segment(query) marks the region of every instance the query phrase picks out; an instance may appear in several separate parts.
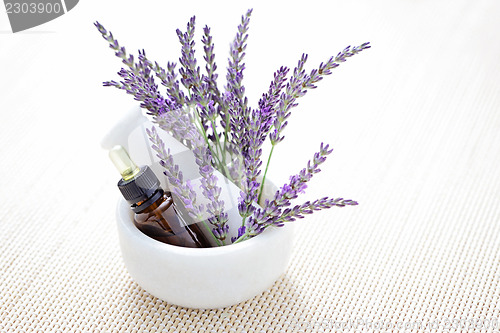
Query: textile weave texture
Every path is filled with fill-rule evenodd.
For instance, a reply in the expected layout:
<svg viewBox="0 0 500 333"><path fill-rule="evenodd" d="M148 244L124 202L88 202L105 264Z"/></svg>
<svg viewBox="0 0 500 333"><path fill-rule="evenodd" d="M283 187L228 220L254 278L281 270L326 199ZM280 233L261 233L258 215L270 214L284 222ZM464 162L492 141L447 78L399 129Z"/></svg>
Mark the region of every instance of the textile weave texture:
<svg viewBox="0 0 500 333"><path fill-rule="evenodd" d="M0 35L0 73L6 73L0 82L1 100L0 145L2 178L0 185L0 332L290 332L459 331L496 332L500 331L500 60L500 5L497 0L481 1L409 2L383 1L379 4L359 0L339 8L335 23L346 27L356 12L360 27L351 29L353 36L368 31L373 48L341 65L334 77L325 79L317 90L309 93L291 118L283 146L278 146L269 175L279 185L287 181L286 175L300 170L325 137L335 150L319 174L312 181L305 198L314 199L327 195L342 196L359 201L358 207L332 208L296 222L294 251L286 274L265 292L241 304L219 310L199 310L177 307L151 296L130 278L122 261L116 232L114 212L119 193L116 187L117 175L99 145L92 117L106 112L96 100L119 98L98 84L111 77L96 74L98 70L113 73L94 58L112 57L89 23L73 41L62 33L34 34ZM81 81L66 85L66 73L49 68L56 52L62 69L89 61L96 69L81 74ZM94 19L83 5L73 11L75 19ZM90 52L74 54L79 42ZM250 47L259 48L258 40L250 40Z"/></svg>

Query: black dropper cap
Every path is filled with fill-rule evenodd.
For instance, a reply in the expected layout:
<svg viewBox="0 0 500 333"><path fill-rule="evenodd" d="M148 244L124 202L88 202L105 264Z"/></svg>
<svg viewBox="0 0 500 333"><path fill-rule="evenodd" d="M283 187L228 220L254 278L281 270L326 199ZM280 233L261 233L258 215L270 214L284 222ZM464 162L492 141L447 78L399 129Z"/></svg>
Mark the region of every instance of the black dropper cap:
<svg viewBox="0 0 500 333"><path fill-rule="evenodd" d="M126 201L130 204L134 212L139 212L143 210L158 199L163 193L163 192L160 188L161 183L152 170L147 166L143 166L140 168L131 160L125 149L121 146L116 146L110 151L109 155L112 161L120 173L123 178L118 181L118 187Z"/></svg>

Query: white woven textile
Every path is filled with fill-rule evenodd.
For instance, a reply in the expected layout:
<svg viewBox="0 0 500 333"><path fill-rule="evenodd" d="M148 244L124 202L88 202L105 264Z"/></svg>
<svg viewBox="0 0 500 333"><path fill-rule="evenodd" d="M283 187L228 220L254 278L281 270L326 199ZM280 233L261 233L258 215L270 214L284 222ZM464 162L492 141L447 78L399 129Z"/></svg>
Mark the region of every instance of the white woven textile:
<svg viewBox="0 0 500 333"><path fill-rule="evenodd" d="M180 50L174 31L184 27L191 14L197 14L198 36L205 23L212 27L221 84L225 75L227 47L248 4L195 2L166 5L150 1L138 3L81 1L70 13L25 33L11 34L4 14L0 13L0 169L0 332L219 332L402 331L499 332L500 320L500 2L495 0L411 1L354 1L346 3L324 2L269 4L255 3L247 52L247 93L254 106L280 64L294 67L302 52L309 52L308 70L346 46L371 41L373 48L349 59L307 94L294 110L282 144L277 147L269 174L278 185L302 168L324 140L336 148L320 174L314 178L303 200L330 195L356 199L361 205L320 212L298 222L294 253L288 271L270 290L242 304L219 310L189 310L165 303L148 294L129 277L121 260L114 220L117 175L97 141L124 109L133 104L131 97L100 85L103 80L116 79L120 64L91 24L98 19L131 51L141 47L161 63L178 58Z"/></svg>

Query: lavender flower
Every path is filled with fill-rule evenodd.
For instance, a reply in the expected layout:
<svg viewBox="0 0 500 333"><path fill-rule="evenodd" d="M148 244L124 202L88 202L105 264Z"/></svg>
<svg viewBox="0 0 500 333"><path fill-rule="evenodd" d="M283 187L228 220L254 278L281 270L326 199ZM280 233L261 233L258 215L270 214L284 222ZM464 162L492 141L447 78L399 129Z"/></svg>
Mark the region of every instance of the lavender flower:
<svg viewBox="0 0 500 333"><path fill-rule="evenodd" d="M322 209L328 209L335 206L340 207L359 205L356 201L339 198L333 199L326 197L319 199L312 202L308 201L300 205L297 205L292 208L287 208L281 211L276 207L270 207L268 211L262 210L257 211L248 219L247 226L243 226L238 229L238 236L231 238L233 244L255 236L263 232L267 227L272 226L280 227L284 225L284 223L294 221L298 218L304 218L304 215L309 214ZM258 222L266 218L266 214L268 216L276 215L274 218L268 219L272 223L260 223Z"/></svg>
<svg viewBox="0 0 500 333"><path fill-rule="evenodd" d="M303 68L305 63L307 60L307 55L303 54L295 69L292 77L286 88L286 92L281 97L281 102L276 121L274 125L275 129L270 138L273 146L284 139L281 133L287 124L287 120L290 115L290 109L298 105L299 104L295 103L296 99L306 94L308 89L313 89L317 87L314 84L322 80L323 76L331 74L331 69L338 67L340 63L345 62L347 58L359 53L360 52L371 47L368 43L364 43L359 46L352 47L348 46L342 51L338 53L336 57L331 57L326 63L322 63L319 65L319 69L312 70L310 74L306 75Z"/></svg>
<svg viewBox="0 0 500 333"><path fill-rule="evenodd" d="M233 145L238 149L244 149L244 140L246 124L246 119L250 118L250 109L242 107L237 99L234 94L230 93L226 93L224 97L224 101L227 106L228 118L228 124L224 123L224 126L229 126L230 132L228 138Z"/></svg>
<svg viewBox="0 0 500 333"><path fill-rule="evenodd" d="M234 95L237 99L242 109L246 109L248 101L244 95L245 89L242 84L243 76L243 72L245 68L245 64L242 62L245 55L246 46L246 40L249 38L247 33L252 12L251 8L241 19L241 23L238 27L238 32L233 42L230 47L230 56L228 65L227 82L226 90Z"/></svg>
<svg viewBox="0 0 500 333"><path fill-rule="evenodd" d="M287 79L286 77L290 69L286 67L282 67L274 73L274 78L270 85L269 89L267 93L263 94L262 98L259 101L259 106L261 109L266 107L270 107L275 110L280 97L281 90L282 90Z"/></svg>
<svg viewBox="0 0 500 333"><path fill-rule="evenodd" d="M120 47L118 41L113 37L112 33L107 31L103 25L96 21L94 24L105 40L108 41L110 47L115 51L115 55L123 60L121 61L126 65L133 71L137 74L139 70L135 66L133 54L128 56L126 52L125 47Z"/></svg>
<svg viewBox="0 0 500 333"><path fill-rule="evenodd" d="M109 81L103 82L104 86L112 86L124 90L129 94L133 95L135 100L142 102L141 107L147 109L151 115L156 115L161 111L161 106L156 103L164 99L160 92L152 74L153 71L156 77L160 79L163 85L167 87L167 91L172 99L178 104L183 105L186 99L183 92L179 88L179 84L176 80L175 67L175 63L168 62L167 72L156 62L154 64L148 60L144 51L139 50L138 60L136 63L134 56L127 54L125 47L121 47L118 41L113 37L112 33L107 31L98 21L94 24L113 50L115 50L115 55L120 58L125 65L127 65L128 69L123 68L117 73L123 80L119 82L113 81Z"/></svg>
<svg viewBox="0 0 500 333"><path fill-rule="evenodd" d="M287 120L290 115L290 109L296 106L295 100L305 94L304 83L307 78L304 68L308 55L303 54L296 67L290 80L286 86L286 90L281 96L274 125L274 130L270 136L271 143L273 146L282 141L284 137L280 136L281 132L287 124Z"/></svg>
<svg viewBox="0 0 500 333"><path fill-rule="evenodd" d="M220 199L221 189L217 184L218 179L214 174L214 169L212 165L212 155L205 141L198 130L193 123L192 115L180 109L174 109L161 115L155 119L161 128L169 132L174 132L188 141L193 151L199 170L201 177L201 184L202 192L206 198L211 201L206 205L207 211L210 215L208 222L214 226L212 230L214 234L219 240L224 241L228 231L227 218L227 214L224 210L224 201Z"/></svg>
<svg viewBox="0 0 500 333"><path fill-rule="evenodd" d="M152 144L152 148L157 154L157 156L160 160L160 165L165 169L163 173L167 178L170 184L170 190L175 196L181 200L190 216L201 221L203 216L202 212L204 209L203 204L197 205L196 200L196 193L188 179L185 183L183 180L183 175L178 166L174 161L169 149L166 149L163 141L158 134L154 126L151 130L147 129L147 133Z"/></svg>
<svg viewBox="0 0 500 333"><path fill-rule="evenodd" d="M256 181L261 172L260 168L262 164L261 158L262 152L261 148L272 125L273 113L271 107L267 107L257 110L252 110L252 116L247 119L245 131L243 135L244 143L242 151L242 155L244 158L246 171L246 183L245 192L241 192L239 203L238 207L244 223L246 218L254 211L253 203L258 201L260 183Z"/></svg>
<svg viewBox="0 0 500 333"><path fill-rule="evenodd" d="M227 83L223 92L218 89L213 40L208 26L204 27L202 40L206 73L202 74L195 55L195 17L190 18L185 32L176 29L181 48L180 66L168 61L166 69L154 61L150 61L143 50L139 50L137 57L127 53L125 48L98 21L94 24L125 67L118 72L121 81L105 81L104 85L118 88L133 96L163 130L167 131L193 151L201 177L201 188L204 195L210 202L204 206L196 204L195 192L189 181L184 182L182 174L153 127L148 134L172 187L172 192L180 198L191 216L201 216L204 209L211 215L207 222L211 224L214 236L223 243L228 233L227 214L224 210L224 202L220 199L221 191L214 173L215 167L241 188L238 204L242 224L234 241L238 242L258 234L271 225L279 226L320 209L358 204L351 200L323 198L289 208L291 201L306 189L307 183L315 173L320 172L319 166L331 152L327 146L321 144L320 150L300 173L294 176L276 192L273 200L266 200L263 208L256 205L260 198L272 155L276 145L284 139L283 132L287 125L292 110L297 104L297 99L303 96L342 62L365 49L370 48L369 42L353 47L349 46L308 74L305 69L308 54L303 54L290 77L288 67L281 67L276 71L267 92L263 94L256 108L249 107L242 82L245 68L244 60L250 19L252 12L251 8L241 18L237 33L231 45L226 77ZM271 147L262 180L258 180L262 172L262 147L268 137ZM160 88L167 92L162 94Z"/></svg>
<svg viewBox="0 0 500 333"><path fill-rule="evenodd" d="M276 145L284 139L282 132L287 125L291 110L293 107L297 106L296 99L303 96L307 93L307 89L313 89L317 87L314 84L322 80L322 76L331 74L331 69L338 67L341 62L345 62L347 58L352 56L370 47L369 43L364 43L359 46L351 48L350 46L347 47L335 57L331 57L325 64L321 63L318 70L314 69L309 75L305 74L304 66L307 60L307 54L303 54L297 66L294 70L292 77L286 87L286 91L281 94L279 105L274 122L274 130L269 135L272 146L267 162L262 184L265 182L266 177L272 154ZM259 192L262 193L262 185Z"/></svg>
<svg viewBox="0 0 500 333"><path fill-rule="evenodd" d="M243 181L245 170L244 159L242 155L242 151L245 145L244 141L245 125L245 121L249 116L250 109L248 108L243 110L232 93L227 92L222 95L222 105L217 106L217 111L219 115L221 124L224 129L224 142L222 150L223 157L227 163L227 154L229 154L230 162L231 162L226 168L226 163L224 163L225 172L224 174L228 177L238 186L244 190L245 185ZM222 140L222 135L219 139Z"/></svg>
<svg viewBox="0 0 500 333"><path fill-rule="evenodd" d="M283 222L290 222L294 221L298 218L301 219L307 214L311 214L315 211L323 209L328 209L335 206L340 207L359 205L356 201L340 198L332 199L327 197L323 197L325 198L318 199L312 202L308 201L300 205L297 205L292 208L286 208L278 218L273 221L273 226L283 226Z"/></svg>
<svg viewBox="0 0 500 333"><path fill-rule="evenodd" d="M122 69L117 73L123 80L119 82L113 81L108 81L104 82L104 86L113 86L119 89L125 90L129 94L133 95L135 100L142 102L141 107L145 108L152 114L158 113L159 106L155 102L162 97L151 73L152 64L146 57L144 50L139 52L138 62L135 62L133 55L127 55L125 48L120 46L118 41L113 37L112 33L107 31L99 22L93 23L106 41L108 41L110 47L115 51L115 55L120 58L125 65L127 65L128 69Z"/></svg>
<svg viewBox="0 0 500 333"><path fill-rule="evenodd" d="M207 74L205 80L208 86L208 92L210 93L210 97L208 97L208 100L212 100L220 105L221 104L220 97L220 92L217 86L217 78L218 76L215 72L217 68L215 61L215 54L213 53L214 47L210 33L210 29L207 25L204 28L204 34L202 38L202 42L204 45L204 53L205 51L204 60L207 62L205 67Z"/></svg>
<svg viewBox="0 0 500 333"><path fill-rule="evenodd" d="M245 113L249 114L242 117L238 117L238 113L233 111L236 109L242 113L241 106L231 102L233 108L230 112L232 123L231 125L233 136L236 140L235 145L242 148L240 152L243 159L246 172L244 175L245 179L240 186L245 190L241 192L239 202L239 210L243 219L242 223L244 224L246 219L254 210L253 204L259 201L259 188L261 184L257 181L257 177L261 174L260 168L262 164L261 158L262 152L261 148L272 127L275 116L275 105L285 81L288 68L282 66L274 75L274 79L271 83L268 93L264 94L259 103L259 109L251 109L247 108ZM237 180L241 180L240 176Z"/></svg>
<svg viewBox="0 0 500 333"><path fill-rule="evenodd" d="M195 17L193 16L187 24L187 30L184 34L178 29L176 31L180 42L182 46L180 62L182 66L179 70L181 77L181 82L187 90L193 90L193 95L203 98L201 92L201 78L200 69L197 65L196 59L194 55L194 48L195 44L194 40L195 24ZM192 101L197 99L193 97Z"/></svg>
<svg viewBox="0 0 500 333"><path fill-rule="evenodd" d="M167 70L163 69L156 61L153 69L157 76L161 81L163 86L167 87L167 92L170 98L175 101L178 105L182 105L186 103L186 98L183 91L180 88L179 82L176 78L177 76L175 70L176 64L172 62L167 62Z"/></svg>
<svg viewBox="0 0 500 333"><path fill-rule="evenodd" d="M333 151L329 149L329 145L325 145L321 143L319 152L315 153L313 159L307 162L307 167L301 170L298 174L291 177L289 183L285 184L276 192L273 201L266 200L264 208L257 209L253 211L253 215L247 221L245 234L239 237L237 241L243 240L249 237L252 237L262 232L263 230L277 221L282 213L282 210L290 205L290 201L298 197L299 194L304 192L307 187L307 183L313 176L315 174L322 170L318 168L326 159L328 155Z"/></svg>

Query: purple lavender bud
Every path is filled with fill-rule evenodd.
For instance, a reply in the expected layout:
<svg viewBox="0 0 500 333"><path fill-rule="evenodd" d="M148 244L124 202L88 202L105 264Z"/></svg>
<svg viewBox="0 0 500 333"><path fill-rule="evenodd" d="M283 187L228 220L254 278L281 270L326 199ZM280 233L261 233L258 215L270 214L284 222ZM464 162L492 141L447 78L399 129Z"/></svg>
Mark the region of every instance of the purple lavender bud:
<svg viewBox="0 0 500 333"><path fill-rule="evenodd" d="M214 171L212 157L209 148L207 144L193 123L192 115L184 112L183 109L173 109L168 112L156 118L155 119L162 129L175 134L177 136L182 138L191 146L195 157L195 161L199 168L199 172L201 176L201 189L206 198L210 200L212 204L207 206L207 211L212 217L207 221L214 225L221 226L220 230L224 231L224 226L227 222L227 213L224 212L224 202L220 198L221 189L217 183L218 179L213 173ZM223 241L227 235L222 233L218 239Z"/></svg>
<svg viewBox="0 0 500 333"><path fill-rule="evenodd" d="M286 87L286 91L281 98L281 100L274 125L275 130L270 135L271 144L275 145L283 140L284 137L281 134L287 124L285 120L289 117L291 108L297 106L296 99L306 94L308 89L312 89L316 88L316 83L322 80L323 76L331 74L331 69L338 67L340 63L345 62L347 58L352 56L370 47L369 43L364 43L359 46L355 47L348 46L342 51L338 53L336 57L332 57L325 63L321 63L318 69L313 69L309 75L305 74L304 66L307 60L307 54L303 54L296 68L294 69L292 77Z"/></svg>
<svg viewBox="0 0 500 333"><path fill-rule="evenodd" d="M279 217L273 221L272 225L278 226L282 226L284 222L289 222L294 221L298 218L304 218L304 215L311 214L315 211L323 209L328 209L332 207L344 207L348 205L353 206L359 204L355 201L351 200L346 200L342 198L331 199L327 197L323 197L325 198L318 199L313 202L308 201L300 205L296 205L291 209L285 209Z"/></svg>
<svg viewBox="0 0 500 333"><path fill-rule="evenodd" d="M320 150L306 166L276 193L273 200L267 200L263 209L255 209L261 185L257 180L263 163L261 159L263 142L269 136L273 148L284 139L283 132L288 123L292 108L298 105L297 99L305 95L309 89L315 89L317 83L348 58L370 47L368 42L355 47L349 46L307 74L304 68L308 57L306 53L302 55L287 83L288 68L282 67L275 73L268 90L259 101L258 108L253 109L249 107L242 82L245 65L243 61L247 44L249 23L252 9L242 16L235 39L230 47L230 56L227 71L227 84L223 94L218 90L214 46L209 27L205 26L202 38L206 75L201 74L195 55L194 45L195 16L188 21L186 31L177 30L181 51L179 75L177 80L176 64L168 61L166 69L148 59L144 51L139 49L137 57L131 54L98 22L93 23L125 67L118 72L121 81L105 81L103 85L118 88L133 96L161 128L193 150L201 177L201 189L210 202L206 207L211 216L208 221L213 225L214 235L223 241L228 230L227 215L224 211L224 202L220 199L221 189L217 184L217 178L214 174L214 165L221 165L219 153L231 153L231 165L222 169L242 190L237 207L245 222L237 241L254 236L270 225L281 225L318 209L358 204L351 200L324 198L289 208L292 200L305 191L308 182L314 174L321 171L319 167L331 152L328 147L321 144ZM153 148L157 153L173 187L172 192L179 196L187 209L196 213L205 208L196 204L192 184L183 181L182 173L158 138L157 133L150 131ZM166 97L161 94L155 79L159 79L167 91ZM213 151L212 142L217 142L218 152ZM189 91L187 95L181 89L180 84ZM221 134L220 125L224 130Z"/></svg>
<svg viewBox="0 0 500 333"><path fill-rule="evenodd" d="M239 104L244 110L247 106L247 100L244 96L244 87L242 86L243 72L245 66L243 62L243 59L245 55L246 43L248 36L247 32L248 30L252 8L241 18L241 23L238 27L238 32L233 42L230 47L230 56L228 66L228 71L226 76L227 82L226 91L233 93Z"/></svg>
<svg viewBox="0 0 500 333"><path fill-rule="evenodd" d="M187 30L184 34L177 28L177 33L181 46L181 56L178 60L182 66L179 70L179 74L181 75L181 82L186 89L191 92L192 96L190 100L191 103L200 102L205 105L208 101L206 95L208 86L203 85L204 77L200 72L200 68L197 64L194 47L195 45L194 39L195 25L195 16L193 16L187 24Z"/></svg>
<svg viewBox="0 0 500 333"><path fill-rule="evenodd" d="M164 169L164 173L168 180L171 186L170 191L183 201L190 216L194 218L201 219L201 209L203 209L203 205L196 205L196 194L192 187L191 183L188 181L184 183L182 173L179 168L179 166L174 163L172 155L170 154L170 150L166 150L163 140L159 136L154 126L151 130L146 130L152 144L152 148L156 153L161 162L160 163Z"/></svg>
<svg viewBox="0 0 500 333"><path fill-rule="evenodd" d="M202 42L204 45L204 53L205 51L204 60L207 62L205 67L207 75L204 79L207 84L205 91L209 94L208 100L217 102L219 105L223 102L220 99L220 93L216 82L218 75L214 72L217 68L215 61L215 54L213 53L214 47L210 33L210 29L207 25L204 29L204 34L202 38Z"/></svg>
<svg viewBox="0 0 500 333"><path fill-rule="evenodd" d="M266 201L264 208L255 210L252 216L252 223L259 225L262 230L276 221L282 221L278 219L282 215L283 209L291 205L290 201L297 198L299 194L304 192L307 187L307 183L319 169L319 165L323 163L332 150L329 150L329 145L325 145L321 143L319 152L315 153L313 159L307 163L307 167L303 169L296 175L290 177L290 181L282 186L275 194L273 201L267 200Z"/></svg>

